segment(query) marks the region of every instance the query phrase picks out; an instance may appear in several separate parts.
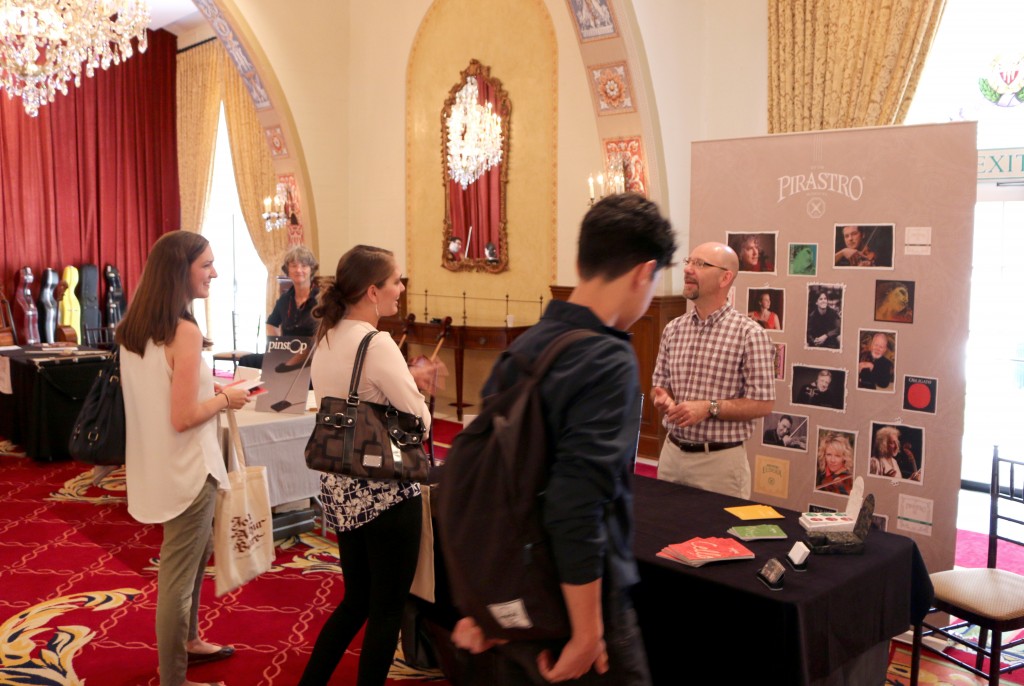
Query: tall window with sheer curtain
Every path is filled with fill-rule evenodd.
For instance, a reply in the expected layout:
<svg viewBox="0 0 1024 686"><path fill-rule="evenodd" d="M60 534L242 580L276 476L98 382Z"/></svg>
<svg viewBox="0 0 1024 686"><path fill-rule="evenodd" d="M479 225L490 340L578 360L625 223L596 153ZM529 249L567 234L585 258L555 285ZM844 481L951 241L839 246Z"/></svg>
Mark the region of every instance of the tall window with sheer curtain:
<svg viewBox="0 0 1024 686"><path fill-rule="evenodd" d="M207 301L195 301L196 317L205 333L214 343L214 350L240 349L255 352L262 352L265 317L265 286L267 278L267 269L257 254L243 219L237 191L223 109L220 110L213 164L212 184L201 232L210 242L213 250L218 277L212 282L210 296Z"/></svg>
<svg viewBox="0 0 1024 686"><path fill-rule="evenodd" d="M989 483L992 445L998 443L1007 455L1024 456L1024 433L1020 429L1019 409L1024 403L1024 317L1020 316L1020 293L1024 292L1024 274L1016 248L1024 239L1024 185L979 184L975 216L972 283L949 285L951 297L963 297L969 288L971 306L969 338L966 353L967 389L962 469L964 482ZM1024 25L1024 3L1019 0L946 0L945 10L906 119L907 124L969 120L978 121L978 149L1024 148L1024 102L1006 91L1024 89L1024 42L1020 28Z"/></svg>

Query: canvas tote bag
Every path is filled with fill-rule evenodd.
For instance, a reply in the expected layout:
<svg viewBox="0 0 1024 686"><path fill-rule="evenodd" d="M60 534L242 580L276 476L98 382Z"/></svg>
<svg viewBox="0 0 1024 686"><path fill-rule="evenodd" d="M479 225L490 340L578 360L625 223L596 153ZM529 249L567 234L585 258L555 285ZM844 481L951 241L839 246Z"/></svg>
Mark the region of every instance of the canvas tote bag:
<svg viewBox="0 0 1024 686"><path fill-rule="evenodd" d="M234 456L229 460L228 489L218 489L214 527L215 580L216 596L221 596L234 590L270 568L274 560L273 529L266 466L246 466L234 411L228 408L227 413L233 450L228 450Z"/></svg>

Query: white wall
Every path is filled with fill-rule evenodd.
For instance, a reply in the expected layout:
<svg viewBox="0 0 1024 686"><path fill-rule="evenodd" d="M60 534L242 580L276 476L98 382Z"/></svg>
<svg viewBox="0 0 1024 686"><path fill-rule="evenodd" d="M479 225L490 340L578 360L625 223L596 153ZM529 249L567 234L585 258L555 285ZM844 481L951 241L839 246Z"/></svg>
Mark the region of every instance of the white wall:
<svg viewBox="0 0 1024 686"><path fill-rule="evenodd" d="M649 68L661 133L668 191L667 206L683 252L688 251L690 194L690 146L693 141L760 135L767 132L767 91L768 24L766 0L631 0L641 34Z"/></svg>
<svg viewBox="0 0 1024 686"><path fill-rule="evenodd" d="M294 116L312 185L318 230L318 251L325 273L343 252L358 241L388 245L405 259L405 83L408 55L418 27L431 4L430 0L304 0L301 13L286 3L235 2L235 12L242 16L270 62ZM689 235L690 142L697 140L755 135L766 131L767 73L767 3L763 0L618 0L635 13L650 74L662 142L668 197L663 201L686 249ZM543 0L552 18L559 44L558 221L557 283L570 284L575 280L575 243L579 222L586 209L586 175L601 166L601 153L592 101L575 32L564 0Z"/></svg>

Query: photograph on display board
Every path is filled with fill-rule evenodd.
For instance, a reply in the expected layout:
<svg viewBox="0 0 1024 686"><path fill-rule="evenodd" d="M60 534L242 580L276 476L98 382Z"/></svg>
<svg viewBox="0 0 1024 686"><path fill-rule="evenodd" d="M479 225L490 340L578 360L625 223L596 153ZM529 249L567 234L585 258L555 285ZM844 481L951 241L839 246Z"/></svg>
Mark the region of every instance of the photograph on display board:
<svg viewBox="0 0 1024 686"><path fill-rule="evenodd" d="M857 389L895 393L896 332L861 329L858 336L859 341L858 376Z"/></svg>
<svg viewBox="0 0 1024 686"><path fill-rule="evenodd" d="M834 228L835 232L835 268L866 268L893 269L894 234L894 224L875 225L855 224L836 224Z"/></svg>
<svg viewBox="0 0 1024 686"><path fill-rule="evenodd" d="M817 244L797 243L789 243L788 247L789 261L789 265L788 272L790 276L817 276L817 252L818 248Z"/></svg>
<svg viewBox="0 0 1024 686"><path fill-rule="evenodd" d="M784 330L785 290L778 288L747 288L747 307L748 315L766 329L780 332Z"/></svg>
<svg viewBox="0 0 1024 686"><path fill-rule="evenodd" d="M924 428L903 425L872 422L872 433L871 456L869 462L869 476L920 483L922 480L924 464Z"/></svg>
<svg viewBox="0 0 1024 686"><path fill-rule="evenodd" d="M786 343L773 343L773 362L775 370L775 380L785 380L786 360Z"/></svg>
<svg viewBox="0 0 1024 686"><path fill-rule="evenodd" d="M763 419L763 434L762 445L773 446L785 449L803 452L807 452L807 438L809 418L807 416L772 412Z"/></svg>
<svg viewBox="0 0 1024 686"><path fill-rule="evenodd" d="M727 243L737 254L739 261L739 272L750 272L776 273L776 242L777 232L743 233L727 232Z"/></svg>
<svg viewBox="0 0 1024 686"><path fill-rule="evenodd" d="M845 284L809 284L807 301L808 305L806 324L805 348L840 351L842 347L841 342L843 301L845 288Z"/></svg>
<svg viewBox="0 0 1024 686"><path fill-rule="evenodd" d="M816 491L845 495L849 495L853 484L854 474L854 460L856 440L856 432L824 427L819 427L817 433L817 453L815 487Z"/></svg>
<svg viewBox="0 0 1024 686"><path fill-rule="evenodd" d="M820 407L836 410L845 411L846 399L846 371L842 369L817 367L800 365L792 365L792 404Z"/></svg>
<svg viewBox="0 0 1024 686"><path fill-rule="evenodd" d="M932 414L936 414L937 390L937 378L908 375L904 375L903 409L905 410Z"/></svg>
<svg viewBox="0 0 1024 686"><path fill-rule="evenodd" d="M903 323L914 323L914 311L915 281L877 280L875 287L875 321Z"/></svg>

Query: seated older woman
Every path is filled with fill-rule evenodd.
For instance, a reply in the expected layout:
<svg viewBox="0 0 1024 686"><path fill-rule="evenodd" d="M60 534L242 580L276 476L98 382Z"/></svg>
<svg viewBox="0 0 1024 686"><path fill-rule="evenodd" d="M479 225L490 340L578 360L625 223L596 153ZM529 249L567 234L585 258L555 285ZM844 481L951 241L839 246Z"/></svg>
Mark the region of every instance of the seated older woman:
<svg viewBox="0 0 1024 686"><path fill-rule="evenodd" d="M320 291L316 283L316 276L319 265L309 247L299 245L287 252L282 261L282 271L292 280L292 287L281 295L267 319L266 331L269 336L297 336L312 337L316 332L318 323L312 314ZM263 354L251 354L240 358L240 365L248 367L262 368Z"/></svg>

